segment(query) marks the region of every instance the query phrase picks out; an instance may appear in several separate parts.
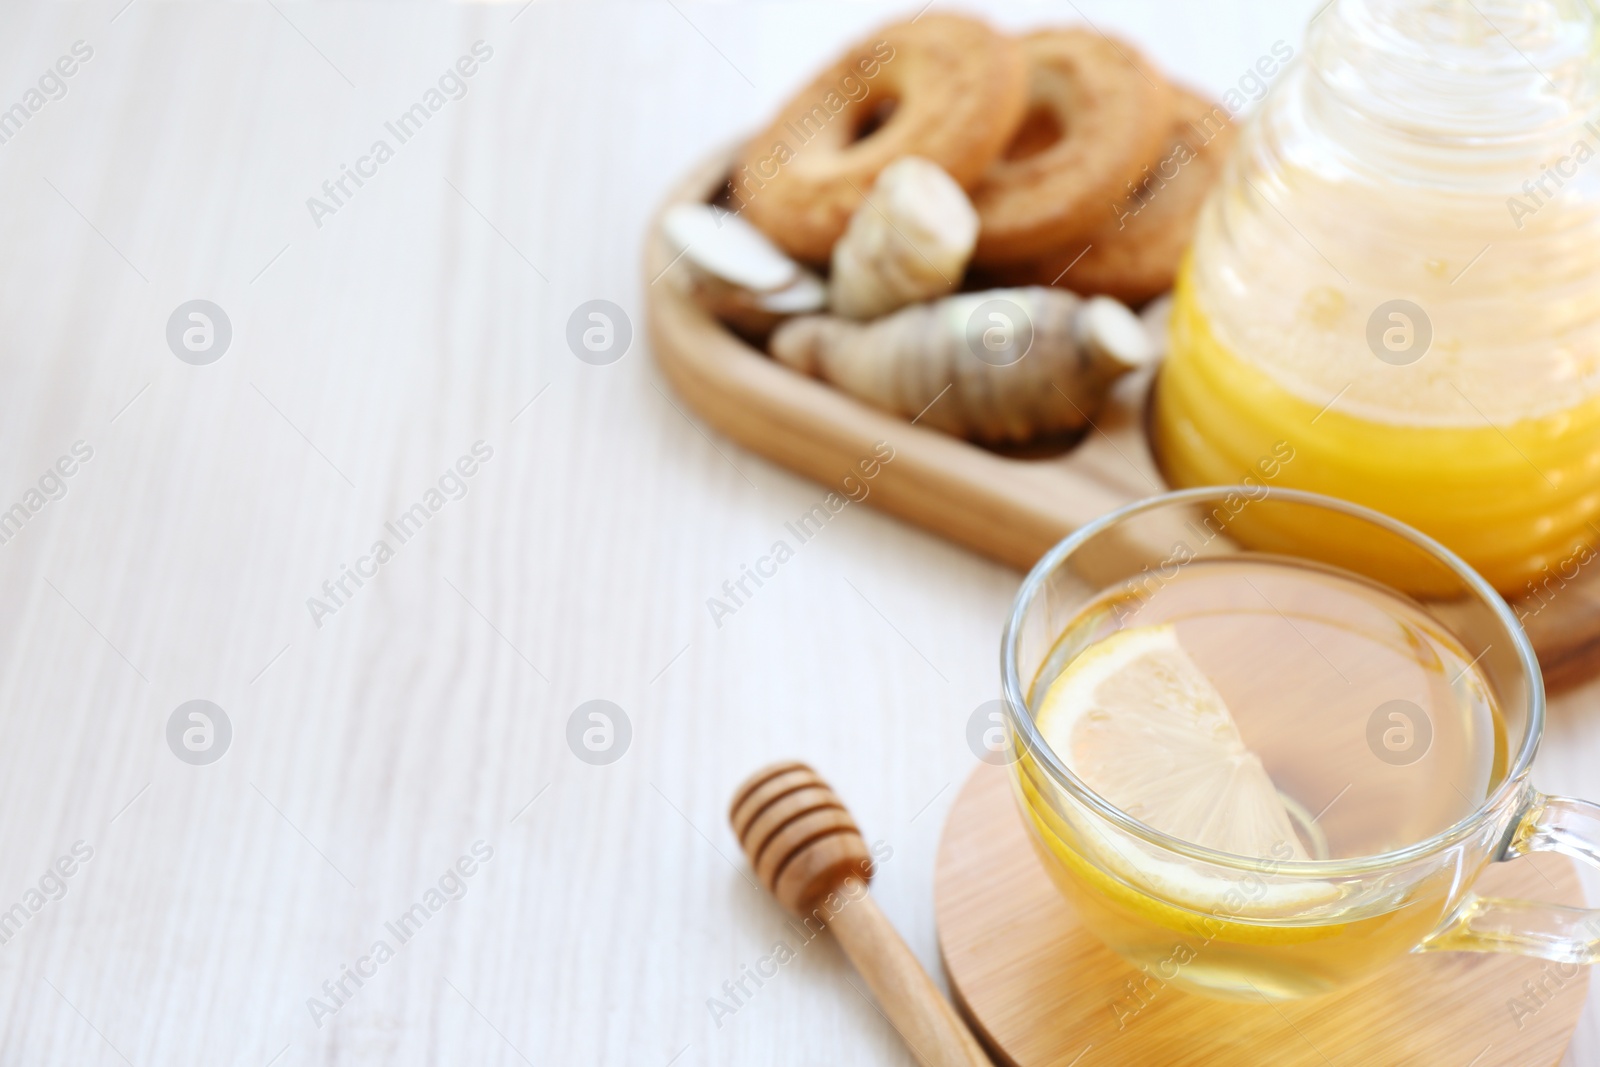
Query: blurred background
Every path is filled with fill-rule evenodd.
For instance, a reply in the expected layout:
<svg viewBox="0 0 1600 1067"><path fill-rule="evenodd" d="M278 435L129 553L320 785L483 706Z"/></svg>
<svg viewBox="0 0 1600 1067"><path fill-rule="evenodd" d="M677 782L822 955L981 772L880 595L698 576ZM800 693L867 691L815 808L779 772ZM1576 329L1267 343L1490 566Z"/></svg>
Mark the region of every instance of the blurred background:
<svg viewBox="0 0 1600 1067"><path fill-rule="evenodd" d="M732 1017L715 1020L706 1003L773 946L784 917L748 880L724 813L733 785L765 760L803 757L828 776L871 838L893 846L874 892L927 967L937 971L931 872L944 814L977 759L965 740L969 718L996 692L999 631L1020 576L868 508L849 507L734 614L714 621L706 603L826 491L718 437L664 383L644 337L641 247L650 215L679 174L751 130L845 42L916 8L874 3L197 3L7 4L0 21L0 509L23 508L0 535L0 1061L9 1064L486 1064L910 1064L892 1028L845 980L848 965L831 944L811 946ZM1134 41L1174 79L1220 97L1279 39L1298 47L1312 2L962 4L1009 28L1084 21ZM1596 774L1568 753L1600 736L1594 717L1551 722L1538 780L1549 791L1594 796ZM579 308L600 299L621 310L613 360L580 359L567 337ZM1565 1062L1600 1063L1600 1029L1591 1006ZM579 739L599 711L613 734L602 759ZM432 91L442 104L401 122Z"/></svg>

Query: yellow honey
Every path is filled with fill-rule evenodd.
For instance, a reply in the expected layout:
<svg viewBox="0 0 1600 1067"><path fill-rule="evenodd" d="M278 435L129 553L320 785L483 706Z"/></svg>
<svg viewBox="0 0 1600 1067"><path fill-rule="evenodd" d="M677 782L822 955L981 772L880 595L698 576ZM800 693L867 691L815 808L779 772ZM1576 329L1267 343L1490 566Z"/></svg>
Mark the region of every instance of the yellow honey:
<svg viewBox="0 0 1600 1067"><path fill-rule="evenodd" d="M1168 480L1181 487L1239 482L1282 440L1291 443L1294 459L1282 465L1272 484L1319 492L1360 503L1396 517L1446 544L1507 595L1520 593L1548 572L1569 581L1589 556L1584 547L1600 539L1600 395L1561 411L1498 425L1409 425L1357 417L1338 410L1338 401L1325 408L1291 392L1220 344L1197 303L1187 269L1177 289L1171 328L1171 355L1156 386L1152 424L1154 447ZM1315 542L1318 530L1295 531Z"/></svg>

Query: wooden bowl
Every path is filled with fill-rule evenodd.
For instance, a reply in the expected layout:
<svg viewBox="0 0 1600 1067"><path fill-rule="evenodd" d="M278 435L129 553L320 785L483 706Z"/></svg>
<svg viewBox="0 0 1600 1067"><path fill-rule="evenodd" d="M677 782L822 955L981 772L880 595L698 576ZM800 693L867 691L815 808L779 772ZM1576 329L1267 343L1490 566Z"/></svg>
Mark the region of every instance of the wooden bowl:
<svg viewBox="0 0 1600 1067"><path fill-rule="evenodd" d="M659 210L645 241L646 323L657 363L677 392L706 422L745 447L843 494L842 481L884 441L895 451L873 479L865 502L1000 562L1024 571L1072 530L1118 507L1168 488L1151 455L1143 419L1153 372L1138 373L1121 380L1091 429L1071 448L1040 457L1001 454L875 409L823 383L789 370L727 329L689 297L681 265L661 235ZM1547 684L1553 688L1587 679L1600 664L1600 578L1585 572L1545 603L1514 604L1538 651ZM660 211L677 202L709 202L726 180L727 156L720 154L694 169L670 192Z"/></svg>

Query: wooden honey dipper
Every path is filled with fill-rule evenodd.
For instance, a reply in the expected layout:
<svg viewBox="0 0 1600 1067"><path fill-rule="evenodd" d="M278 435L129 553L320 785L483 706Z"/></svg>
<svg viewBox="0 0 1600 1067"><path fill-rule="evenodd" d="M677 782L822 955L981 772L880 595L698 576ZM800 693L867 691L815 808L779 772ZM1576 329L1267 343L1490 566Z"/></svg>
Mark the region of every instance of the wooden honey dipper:
<svg viewBox="0 0 1600 1067"><path fill-rule="evenodd" d="M873 871L872 856L861 832L836 794L804 763L788 762L770 765L750 776L736 791L730 807L730 823L758 879L790 913L806 921L816 920L831 930L877 998L879 1006L923 1067L993 1067L984 1052L866 890Z"/></svg>

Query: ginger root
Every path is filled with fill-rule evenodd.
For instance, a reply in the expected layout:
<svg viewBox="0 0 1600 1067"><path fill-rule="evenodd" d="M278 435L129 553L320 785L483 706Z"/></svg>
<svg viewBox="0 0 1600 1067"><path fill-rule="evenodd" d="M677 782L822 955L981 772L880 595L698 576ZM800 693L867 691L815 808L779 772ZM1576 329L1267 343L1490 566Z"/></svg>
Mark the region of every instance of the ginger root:
<svg viewBox="0 0 1600 1067"><path fill-rule="evenodd" d="M820 278L787 256L760 231L737 215L700 203L680 203L666 210L662 220L663 235L684 266L691 294L701 306L742 335L760 342L785 318L797 314L820 311L826 304L826 287Z"/></svg>
<svg viewBox="0 0 1600 1067"><path fill-rule="evenodd" d="M1111 384L1123 374L1153 362L1157 348L1139 319L1127 307L1107 297L1082 298L1054 287L1030 287L959 294L912 306L865 324L830 315L804 315L783 323L770 338L771 355L789 367L828 381L850 395L879 408L959 436L991 444L1026 442L1031 438L1081 429L1096 415Z"/></svg>
<svg viewBox="0 0 1600 1067"><path fill-rule="evenodd" d="M856 209L844 233L833 246L829 287L830 307L836 314L853 319L872 319L915 302L951 293L959 285L978 236L979 218L962 187L935 163L910 155L896 161L881 171L866 201Z"/></svg>

